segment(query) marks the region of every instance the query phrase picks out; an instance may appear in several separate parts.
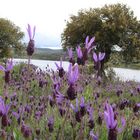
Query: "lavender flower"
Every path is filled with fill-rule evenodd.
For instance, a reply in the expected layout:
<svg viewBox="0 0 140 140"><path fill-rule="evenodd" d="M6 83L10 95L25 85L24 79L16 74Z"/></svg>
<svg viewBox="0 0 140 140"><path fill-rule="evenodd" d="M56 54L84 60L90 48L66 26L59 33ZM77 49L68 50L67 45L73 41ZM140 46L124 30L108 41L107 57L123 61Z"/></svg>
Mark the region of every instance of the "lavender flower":
<svg viewBox="0 0 140 140"><path fill-rule="evenodd" d="M62 78L64 76L65 72L62 66L62 57L60 60L60 65L58 65L55 61L55 64L57 68L57 69L59 72L59 77Z"/></svg>
<svg viewBox="0 0 140 140"><path fill-rule="evenodd" d="M73 84L78 80L79 74L78 65L72 66L72 64L69 64L68 73L68 81L69 85Z"/></svg>
<svg viewBox="0 0 140 140"><path fill-rule="evenodd" d="M28 56L32 56L32 55L34 52L34 48L35 44L34 43L34 39L36 27L34 26L33 30L33 34L32 35L31 27L28 23L28 27L27 30L29 38L29 42L27 48L27 54Z"/></svg>
<svg viewBox="0 0 140 140"><path fill-rule="evenodd" d="M104 59L105 55L105 53L103 53L99 52L98 56L94 51L93 55L93 59L95 62L102 61Z"/></svg>
<svg viewBox="0 0 140 140"><path fill-rule="evenodd" d="M62 94L57 90L56 98L56 102L60 105L62 104L65 99L65 96Z"/></svg>
<svg viewBox="0 0 140 140"><path fill-rule="evenodd" d="M5 72L5 83L9 83L10 79L10 72L13 68L13 63L12 59L8 59L10 60L7 60L6 64L6 68L4 68L1 64L0 66L0 70L4 72Z"/></svg>
<svg viewBox="0 0 140 140"><path fill-rule="evenodd" d="M53 132L54 128L53 129L54 125L54 116L53 118L52 116L48 118L48 124L49 132Z"/></svg>
<svg viewBox="0 0 140 140"><path fill-rule="evenodd" d="M73 66L75 64L75 60L73 58L73 53L72 48L69 48L67 49L69 57L69 62L72 63Z"/></svg>
<svg viewBox="0 0 140 140"><path fill-rule="evenodd" d="M89 36L87 36L85 42L85 48L89 51L90 51L91 46L95 40L95 37L92 37L89 41Z"/></svg>
<svg viewBox="0 0 140 140"><path fill-rule="evenodd" d="M77 97L76 99L76 107L73 106L73 104L70 105L72 109L75 113L75 118L77 122L81 122L81 114L79 110L79 103Z"/></svg>
<svg viewBox="0 0 140 140"><path fill-rule="evenodd" d="M24 121L21 127L21 131L23 135L25 138L29 138L32 134L32 132L31 128L27 125L24 124Z"/></svg>
<svg viewBox="0 0 140 140"><path fill-rule="evenodd" d="M97 79L100 75L101 77L101 62L104 58L105 57L105 53L103 53L99 52L98 55L94 52L93 55L94 65L95 69L97 72L96 76L97 74Z"/></svg>
<svg viewBox="0 0 140 140"><path fill-rule="evenodd" d="M84 65L83 54L80 46L78 45L77 49L76 47L77 57L77 64L80 65Z"/></svg>
<svg viewBox="0 0 140 140"><path fill-rule="evenodd" d="M10 104L8 105L5 104L3 99L2 98L1 96L0 99L0 114L2 117L1 121L2 125L3 127L4 125L4 127L8 125L9 122L8 117L8 113L10 108Z"/></svg>
<svg viewBox="0 0 140 140"><path fill-rule="evenodd" d="M74 84L78 79L79 74L78 69L78 65L76 65L73 67L72 68L72 64L69 65L68 74L68 80L69 86L67 91L68 99L72 100L76 98L76 94L74 86Z"/></svg>
<svg viewBox="0 0 140 140"><path fill-rule="evenodd" d="M93 43L95 39L95 37L92 37L89 41L89 36L87 36L85 42L85 47L83 51L83 59L85 62L88 58L88 55L93 47L92 46Z"/></svg>
<svg viewBox="0 0 140 140"><path fill-rule="evenodd" d="M0 95L0 116L7 115L9 111L10 107L10 104L8 105L5 104L4 101Z"/></svg>
<svg viewBox="0 0 140 140"><path fill-rule="evenodd" d="M125 119L123 118L121 119L122 127L123 128L118 128L117 125L118 123L116 119L115 118L115 117L112 106L107 103L106 104L106 111L104 111L104 117L108 131L108 140L117 140L117 133L121 133L125 125Z"/></svg>

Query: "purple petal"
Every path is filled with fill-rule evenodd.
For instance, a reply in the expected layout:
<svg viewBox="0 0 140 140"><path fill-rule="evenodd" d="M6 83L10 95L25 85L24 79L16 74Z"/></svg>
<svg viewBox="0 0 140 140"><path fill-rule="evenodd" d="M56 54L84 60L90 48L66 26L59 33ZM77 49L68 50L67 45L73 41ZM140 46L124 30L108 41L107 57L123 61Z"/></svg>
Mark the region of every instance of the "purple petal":
<svg viewBox="0 0 140 140"><path fill-rule="evenodd" d="M123 130L126 124L126 122L124 118L122 116L121 121L122 127L117 129L119 134L120 133L123 131Z"/></svg>
<svg viewBox="0 0 140 140"><path fill-rule="evenodd" d="M74 70L74 75L73 73L74 81L75 83L77 81L79 76L79 72L78 65L75 65Z"/></svg>
<svg viewBox="0 0 140 140"><path fill-rule="evenodd" d="M105 55L105 53L103 53L99 52L99 59L100 61L104 59Z"/></svg>
<svg viewBox="0 0 140 140"><path fill-rule="evenodd" d="M109 115L110 125L111 128L115 126L113 125L114 123L114 113L111 105L107 104L106 104L108 115Z"/></svg>
<svg viewBox="0 0 140 140"><path fill-rule="evenodd" d="M17 119L21 116L16 112L12 112L12 113L16 118Z"/></svg>
<svg viewBox="0 0 140 140"><path fill-rule="evenodd" d="M34 39L36 28L36 27L35 25L33 31L33 35L32 39Z"/></svg>
<svg viewBox="0 0 140 140"><path fill-rule="evenodd" d="M1 69L4 73L6 71L4 67L1 65L0 66L0 71Z"/></svg>
<svg viewBox="0 0 140 140"><path fill-rule="evenodd" d="M73 82L72 77L72 64L70 62L68 69L68 79L69 83L72 83Z"/></svg>
<svg viewBox="0 0 140 140"><path fill-rule="evenodd" d="M10 61L6 63L8 64L5 65L7 65L6 70L9 71L13 69L13 61L12 60L8 60Z"/></svg>
<svg viewBox="0 0 140 140"><path fill-rule="evenodd" d="M110 128L110 124L109 115L105 110L104 113L104 117L106 124L106 125L108 129Z"/></svg>
<svg viewBox="0 0 140 140"><path fill-rule="evenodd" d="M96 63L98 60L97 54L94 52L93 54L93 58Z"/></svg>
<svg viewBox="0 0 140 140"><path fill-rule="evenodd" d="M140 107L140 103L137 103L136 106L139 107Z"/></svg>
<svg viewBox="0 0 140 140"><path fill-rule="evenodd" d="M89 118L90 116L90 120L93 120L93 108L91 106L89 110L89 116L90 114Z"/></svg>
<svg viewBox="0 0 140 140"><path fill-rule="evenodd" d="M84 97L81 97L80 107L81 105L81 107L85 106L84 101Z"/></svg>
<svg viewBox="0 0 140 140"><path fill-rule="evenodd" d="M89 44L88 42L88 49L94 41L95 39L95 37L92 37L90 40Z"/></svg>
<svg viewBox="0 0 140 140"><path fill-rule="evenodd" d="M89 40L89 36L87 36L85 41L86 47L87 45Z"/></svg>
<svg viewBox="0 0 140 140"><path fill-rule="evenodd" d="M70 106L74 112L75 108L73 104L70 104Z"/></svg>
<svg viewBox="0 0 140 140"><path fill-rule="evenodd" d="M5 114L8 114L9 110L11 106L10 104L8 105L6 105L5 108Z"/></svg>
<svg viewBox="0 0 140 140"><path fill-rule="evenodd" d="M62 56L60 59L60 68L62 68Z"/></svg>
<svg viewBox="0 0 140 140"><path fill-rule="evenodd" d="M76 111L78 111L79 103L78 99L76 97Z"/></svg>
<svg viewBox="0 0 140 140"><path fill-rule="evenodd" d="M83 56L83 54L80 46L77 47L79 48L76 48L78 58L82 58Z"/></svg>
<svg viewBox="0 0 140 140"><path fill-rule="evenodd" d="M54 117L52 116L51 115L48 119L48 123L53 124L54 122Z"/></svg>
<svg viewBox="0 0 140 140"><path fill-rule="evenodd" d="M69 84L71 84L75 83L78 79L79 73L78 69L78 65L75 65L73 68L71 62L69 65L68 72L68 78Z"/></svg>
<svg viewBox="0 0 140 140"><path fill-rule="evenodd" d="M59 65L55 62L55 64L58 70L60 69Z"/></svg>
<svg viewBox="0 0 140 140"><path fill-rule="evenodd" d="M4 115L5 111L5 105L3 100L0 96L0 113L1 111Z"/></svg>
<svg viewBox="0 0 140 140"><path fill-rule="evenodd" d="M31 27L28 23L27 33L28 31L29 39L32 39Z"/></svg>

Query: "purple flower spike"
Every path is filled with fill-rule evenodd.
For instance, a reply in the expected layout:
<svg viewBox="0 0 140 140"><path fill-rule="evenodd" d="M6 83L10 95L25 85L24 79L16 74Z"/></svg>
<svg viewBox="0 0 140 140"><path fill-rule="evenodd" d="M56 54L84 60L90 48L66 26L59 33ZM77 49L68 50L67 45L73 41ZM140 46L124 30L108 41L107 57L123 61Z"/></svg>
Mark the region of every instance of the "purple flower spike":
<svg viewBox="0 0 140 140"><path fill-rule="evenodd" d="M84 107L85 105L84 101L84 97L81 97L80 107Z"/></svg>
<svg viewBox="0 0 140 140"><path fill-rule="evenodd" d="M117 133L121 133L122 132L124 128L126 123L124 118L121 119L122 127L123 128L119 128L117 127L118 123L116 119L115 121L115 118L112 106L107 103L106 104L106 111L104 111L104 117L106 124L106 125L108 129L108 140L117 140Z"/></svg>
<svg viewBox="0 0 140 140"><path fill-rule="evenodd" d="M78 58L80 58L80 60L83 56L83 54L80 46L78 44L78 48L77 46L76 50Z"/></svg>
<svg viewBox="0 0 140 140"><path fill-rule="evenodd" d="M7 60L6 67L5 69L1 64L0 66L0 70L4 72L5 72L5 83L9 83L10 79L10 72L13 68L13 63L12 59L8 59L10 60Z"/></svg>
<svg viewBox="0 0 140 140"><path fill-rule="evenodd" d="M71 85L75 83L78 79L79 75L78 65L72 66L72 64L69 64L68 75L68 83Z"/></svg>
<svg viewBox="0 0 140 140"><path fill-rule="evenodd" d="M89 36L87 36L85 42L85 48L83 50L83 58L84 64L88 59L88 55L93 48L95 46L92 46L93 43L95 39L95 37L94 37L89 40Z"/></svg>
<svg viewBox="0 0 140 140"><path fill-rule="evenodd" d="M70 105L73 110L75 113L75 118L77 122L81 122L81 114L79 110L79 102L77 98L76 99L76 107L73 106L73 104Z"/></svg>
<svg viewBox="0 0 140 140"><path fill-rule="evenodd" d="M62 66L62 57L60 60L60 65L58 65L55 61L55 64L57 68L57 69L59 72L59 77L62 78L64 76L65 72Z"/></svg>
<svg viewBox="0 0 140 140"><path fill-rule="evenodd" d="M105 53L103 53L99 52L99 61L103 60L105 56Z"/></svg>
<svg viewBox="0 0 140 140"><path fill-rule="evenodd" d="M107 103L106 104L106 109L108 110L104 111L104 116L106 124L108 129L112 129L116 128L117 124L117 122L114 118L114 114L112 106Z"/></svg>
<svg viewBox="0 0 140 140"><path fill-rule="evenodd" d="M76 47L77 57L77 61L78 65L84 65L85 64L84 55L81 49L80 45L78 45L77 49Z"/></svg>
<svg viewBox="0 0 140 140"><path fill-rule="evenodd" d="M105 55L105 53L103 53L99 52L98 56L94 51L93 55L93 59L95 62L102 61L104 59Z"/></svg>
<svg viewBox="0 0 140 140"><path fill-rule="evenodd" d="M73 106L73 104L70 104L70 106L75 113L78 112L79 106L79 102L77 98L76 99L76 107Z"/></svg>
<svg viewBox="0 0 140 140"><path fill-rule="evenodd" d="M55 61L55 64L58 70L62 69L63 68L62 65L62 57L60 60L60 65L58 65Z"/></svg>
<svg viewBox="0 0 140 140"><path fill-rule="evenodd" d="M0 116L2 117L1 122L2 126L4 126L4 127L8 125L9 120L8 119L8 113L11 105L10 104L8 105L5 104L3 99L2 98L1 96L0 98Z"/></svg>
<svg viewBox="0 0 140 140"><path fill-rule="evenodd" d="M93 60L96 62L98 62L98 58L96 53L94 51L93 56Z"/></svg>
<svg viewBox="0 0 140 140"><path fill-rule="evenodd" d="M65 99L65 96L62 94L57 90L56 98L56 102L60 105L62 104Z"/></svg>
<svg viewBox="0 0 140 140"><path fill-rule="evenodd" d="M35 44L34 43L34 39L36 27L34 26L33 30L33 34L32 35L31 26L28 24L27 30L29 38L29 42L27 48L26 52L27 51L28 56L32 56L32 55L34 52L34 48Z"/></svg>
<svg viewBox="0 0 140 140"><path fill-rule="evenodd" d="M8 59L10 60L7 60L6 64L6 68L4 68L1 64L0 66L0 70L4 72L5 72L9 71L13 69L13 63L12 59Z"/></svg>
<svg viewBox="0 0 140 140"><path fill-rule="evenodd" d="M121 121L122 127L120 128L118 128L118 133L121 133L123 130L126 124L126 122L124 118L122 116Z"/></svg>
<svg viewBox="0 0 140 140"><path fill-rule="evenodd" d="M85 46L87 50L89 50L92 44L95 40L95 37L92 37L89 42L89 36L87 36L85 42Z"/></svg>
<svg viewBox="0 0 140 140"><path fill-rule="evenodd" d="M54 117L52 116L48 118L48 124L49 132L53 132L54 128Z"/></svg>

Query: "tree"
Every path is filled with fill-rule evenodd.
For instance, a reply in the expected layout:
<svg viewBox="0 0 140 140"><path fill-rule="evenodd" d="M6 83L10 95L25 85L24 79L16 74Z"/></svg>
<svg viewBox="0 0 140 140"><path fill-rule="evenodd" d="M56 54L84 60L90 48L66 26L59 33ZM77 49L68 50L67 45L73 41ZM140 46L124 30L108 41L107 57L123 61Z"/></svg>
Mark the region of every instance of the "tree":
<svg viewBox="0 0 140 140"><path fill-rule="evenodd" d="M104 66L104 62L108 61L112 52L113 45L117 45L122 48L124 57L127 60L134 56L137 49L140 45L140 23L134 15L133 13L127 5L119 4L116 4L112 5L105 5L105 6L101 8L97 8L93 9L91 8L88 10L80 10L77 15L73 15L71 16L69 21L67 21L66 27L63 32L61 37L62 43L63 48L71 47L76 48L78 43L82 45L85 40L86 36L88 35L91 37L95 36L95 43L97 51L105 52L107 54L103 62L102 60L102 69ZM126 56L124 55L127 54Z"/></svg>
<svg viewBox="0 0 140 140"><path fill-rule="evenodd" d="M23 46L22 39L24 37L24 33L20 31L20 28L10 21L6 19L2 18L0 18L0 58L8 57L12 57L12 52L16 52L17 53L21 52Z"/></svg>

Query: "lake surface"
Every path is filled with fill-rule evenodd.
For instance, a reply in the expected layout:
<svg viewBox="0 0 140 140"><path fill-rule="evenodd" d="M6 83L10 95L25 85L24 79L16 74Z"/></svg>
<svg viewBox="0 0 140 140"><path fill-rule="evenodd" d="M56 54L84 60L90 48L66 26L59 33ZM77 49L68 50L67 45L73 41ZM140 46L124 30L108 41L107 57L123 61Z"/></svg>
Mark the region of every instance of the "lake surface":
<svg viewBox="0 0 140 140"><path fill-rule="evenodd" d="M113 69L116 73L116 74L120 79L125 80L134 80L140 82L140 70L127 69L121 68L113 68ZM37 66L43 70L46 70L47 64L49 67L49 69L53 69L55 72L57 69L55 63L55 62L58 63L59 66L60 62L61 61L57 61L41 60L33 60L32 58L31 63L32 64L33 64ZM14 59L14 64L21 63L19 62L23 62L27 63L29 61L26 59ZM67 71L68 70L69 62L65 61L63 61L62 65L64 69L65 70Z"/></svg>
<svg viewBox="0 0 140 140"><path fill-rule="evenodd" d="M31 64L33 64L37 66L43 70L46 70L46 67L49 66L49 68L54 70L55 72L57 69L57 68L55 64L55 62L59 65L60 65L60 61L56 61L46 60L39 60L31 59ZM27 63L28 61L28 59L15 59L13 60L14 64L19 64L17 63L23 62ZM63 60L62 65L65 71L66 70L67 71L69 64L69 62L65 61L64 62Z"/></svg>

